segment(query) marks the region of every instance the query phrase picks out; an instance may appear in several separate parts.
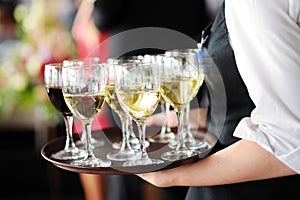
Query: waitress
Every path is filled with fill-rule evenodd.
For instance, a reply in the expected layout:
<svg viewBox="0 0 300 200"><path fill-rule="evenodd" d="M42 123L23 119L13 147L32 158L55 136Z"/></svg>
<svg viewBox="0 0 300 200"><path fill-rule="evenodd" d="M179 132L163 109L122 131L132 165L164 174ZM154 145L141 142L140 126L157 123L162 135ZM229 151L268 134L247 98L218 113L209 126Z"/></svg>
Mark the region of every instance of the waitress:
<svg viewBox="0 0 300 200"><path fill-rule="evenodd" d="M225 0L212 27L207 46L208 53L214 60L222 76L225 87L227 102L226 118L223 130L218 142L209 156L197 162L172 169L153 173L139 174L143 179L159 187L180 186L190 186L186 199L217 200L228 199L232 200L249 199L280 199L290 197L299 199L300 195L298 191L300 183L300 108L299 104L300 98L300 93L296 92L299 84L300 66L300 33L299 22L300 5L296 1L264 0L266 1ZM209 122L213 121L214 117L209 113ZM156 121L154 115L152 121Z"/></svg>

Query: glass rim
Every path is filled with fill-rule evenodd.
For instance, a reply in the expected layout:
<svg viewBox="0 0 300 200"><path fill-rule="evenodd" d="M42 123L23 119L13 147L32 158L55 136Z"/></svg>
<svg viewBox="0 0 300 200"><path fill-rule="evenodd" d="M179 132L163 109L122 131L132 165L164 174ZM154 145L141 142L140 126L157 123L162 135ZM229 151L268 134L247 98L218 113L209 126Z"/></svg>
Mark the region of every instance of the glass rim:
<svg viewBox="0 0 300 200"><path fill-rule="evenodd" d="M164 56L178 56L176 57L180 56L178 57L183 56L197 56L197 54L199 50L200 49L192 48L188 48L186 49L178 49L168 50L166 51Z"/></svg>
<svg viewBox="0 0 300 200"><path fill-rule="evenodd" d="M105 63L91 63L93 64L89 63L75 63L77 64L69 65L64 65L63 63L62 68L81 68L96 67L104 67L105 65Z"/></svg>
<svg viewBox="0 0 300 200"><path fill-rule="evenodd" d="M100 58L98 57L88 57L86 58L78 58L66 59L62 61L63 68L66 67L74 67L91 66L101 64L103 63L100 63Z"/></svg>
<svg viewBox="0 0 300 200"><path fill-rule="evenodd" d="M47 63L43 65L46 67L62 67L63 65L63 63L61 62L55 62L51 63Z"/></svg>

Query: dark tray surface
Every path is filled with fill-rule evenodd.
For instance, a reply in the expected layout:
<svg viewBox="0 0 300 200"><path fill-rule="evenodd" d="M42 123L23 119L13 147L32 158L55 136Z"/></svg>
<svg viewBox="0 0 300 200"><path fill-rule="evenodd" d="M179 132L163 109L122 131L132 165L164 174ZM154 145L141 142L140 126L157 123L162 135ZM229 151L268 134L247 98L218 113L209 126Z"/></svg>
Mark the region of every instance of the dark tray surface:
<svg viewBox="0 0 300 200"><path fill-rule="evenodd" d="M64 148L65 138L64 136L55 139L45 144L41 149L41 153L45 160L62 169L66 170L80 173L99 174L105 174L109 175L120 174L133 174L149 172L154 171L163 170L176 167L185 164L193 162L205 157L210 151L216 142L216 138L212 134L206 133L204 140L209 144L209 148L197 155L186 159L180 160L174 162L166 161L163 164L142 166L128 167L122 167L123 162L116 161L112 161L112 166L107 168L103 167L79 167L71 165L71 161L62 161L56 160L51 157L51 154ZM95 156L106 160L106 154L112 151L117 151L112 148L112 143L121 140L121 132L119 128L109 128L103 130L93 131L93 136L98 140L104 140L105 144L104 146L94 148L94 152ZM160 159L160 155L165 152L171 150L167 144L157 143L151 143L147 150L149 157L154 158Z"/></svg>

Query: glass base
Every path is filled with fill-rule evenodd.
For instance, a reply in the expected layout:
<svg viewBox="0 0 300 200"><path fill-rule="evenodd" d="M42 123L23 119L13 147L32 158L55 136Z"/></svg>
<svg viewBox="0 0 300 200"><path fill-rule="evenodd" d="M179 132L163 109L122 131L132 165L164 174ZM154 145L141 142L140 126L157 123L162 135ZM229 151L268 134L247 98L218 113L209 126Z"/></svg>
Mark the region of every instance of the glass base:
<svg viewBox="0 0 300 200"><path fill-rule="evenodd" d="M130 138L129 140L130 144L135 145L135 144L139 144L139 139L137 138Z"/></svg>
<svg viewBox="0 0 300 200"><path fill-rule="evenodd" d="M188 141L189 142L185 142L186 147L189 149L201 151L207 150L208 148L209 147L207 142L195 140L190 142Z"/></svg>
<svg viewBox="0 0 300 200"><path fill-rule="evenodd" d="M115 142L113 143L112 144L112 148L115 149L121 149L122 143L123 142Z"/></svg>
<svg viewBox="0 0 300 200"><path fill-rule="evenodd" d="M199 150L199 151L208 149L209 147L207 142L194 139L190 140L186 140L184 141L185 145L188 149L195 150ZM178 141L177 140L173 140L169 142L168 146L173 149L176 149L178 144Z"/></svg>
<svg viewBox="0 0 300 200"><path fill-rule="evenodd" d="M82 139L77 139L79 140L75 141L75 145L80 148L84 147L84 145L82 141L80 140Z"/></svg>
<svg viewBox="0 0 300 200"><path fill-rule="evenodd" d="M131 160L124 162L122 166L125 167L131 167L136 166L147 165L160 164L164 163L164 161L159 159L154 159L147 157L146 158L142 158L137 160Z"/></svg>
<svg viewBox="0 0 300 200"><path fill-rule="evenodd" d="M161 155L162 159L169 161L175 161L190 158L188 157L192 157L198 154L198 151L188 150L184 150L186 151L181 150L177 151L178 150L174 150L166 152Z"/></svg>
<svg viewBox="0 0 300 200"><path fill-rule="evenodd" d="M93 138L91 138L91 146L92 148L97 147L101 147L105 145L105 142L102 140L97 140Z"/></svg>
<svg viewBox="0 0 300 200"><path fill-rule="evenodd" d="M131 145L132 149L136 151L140 151L140 147L141 147L140 143L134 143L136 144L131 143ZM150 143L147 139L145 142L145 146L146 148L150 146Z"/></svg>
<svg viewBox="0 0 300 200"><path fill-rule="evenodd" d="M101 147L105 145L105 142L102 140L98 140L93 137L91 137L90 140L90 144L92 148L99 147ZM83 134L80 140L81 141L77 141L77 145L82 146L80 145L84 146L85 140L86 142L85 136L86 138L85 134Z"/></svg>
<svg viewBox="0 0 300 200"><path fill-rule="evenodd" d="M104 160L94 157L88 157L88 158L80 160L76 160L72 162L71 161L71 165L79 167L110 167L111 165L111 161L109 160Z"/></svg>
<svg viewBox="0 0 300 200"><path fill-rule="evenodd" d="M82 149L80 149L76 147L65 150L61 150L57 152L52 154L51 157L57 160L75 160L85 158L87 155L86 151Z"/></svg>
<svg viewBox="0 0 300 200"><path fill-rule="evenodd" d="M130 143L130 147L131 145L132 149L137 150L141 149L140 148L140 143L138 142L136 143L135 141L134 143ZM121 149L122 143L123 142L116 142L112 144L112 147L115 149ZM150 144L149 141L146 141L145 143L146 147L149 147Z"/></svg>
<svg viewBox="0 0 300 200"><path fill-rule="evenodd" d="M139 156L140 155L133 150L121 150L117 152L111 152L106 155L107 158L114 161L121 161L136 160Z"/></svg>
<svg viewBox="0 0 300 200"><path fill-rule="evenodd" d="M173 140L174 140L175 136L176 135L172 132L168 133L160 134L154 136L150 138L148 138L149 141L153 143L168 143Z"/></svg>
<svg viewBox="0 0 300 200"><path fill-rule="evenodd" d="M175 138L169 142L168 145L171 149L175 149L177 147L178 143L177 138Z"/></svg>

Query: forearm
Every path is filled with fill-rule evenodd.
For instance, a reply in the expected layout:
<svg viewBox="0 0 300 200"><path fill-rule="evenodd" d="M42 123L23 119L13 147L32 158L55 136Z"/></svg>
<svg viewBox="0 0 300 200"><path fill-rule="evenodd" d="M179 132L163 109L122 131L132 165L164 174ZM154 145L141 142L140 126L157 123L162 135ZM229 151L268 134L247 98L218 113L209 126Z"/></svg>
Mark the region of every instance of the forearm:
<svg viewBox="0 0 300 200"><path fill-rule="evenodd" d="M195 163L190 164L156 173L143 174L141 177L153 184L159 187L180 186L206 186L226 184L265 179L295 174L296 173L279 161L277 158L255 143L248 141L242 140L222 150Z"/></svg>

